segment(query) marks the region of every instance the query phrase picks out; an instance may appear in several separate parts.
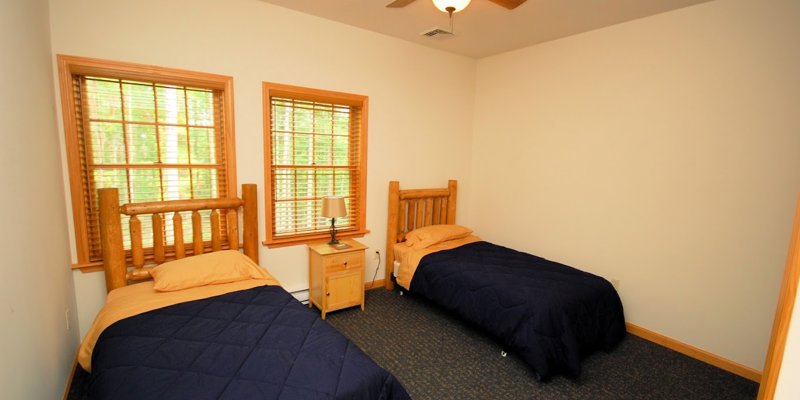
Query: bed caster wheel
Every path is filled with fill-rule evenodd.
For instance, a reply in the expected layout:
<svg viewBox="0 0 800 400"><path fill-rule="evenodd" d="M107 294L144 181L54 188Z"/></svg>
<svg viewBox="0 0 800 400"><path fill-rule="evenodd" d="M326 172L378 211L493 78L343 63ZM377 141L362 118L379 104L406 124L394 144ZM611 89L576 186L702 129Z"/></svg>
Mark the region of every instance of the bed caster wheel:
<svg viewBox="0 0 800 400"><path fill-rule="evenodd" d="M507 357L507 352L502 350L501 351L500 353L501 357L505 357L503 358Z"/></svg>
<svg viewBox="0 0 800 400"><path fill-rule="evenodd" d="M399 291L399 295L402 296L404 296L404 291L400 290L402 291Z"/></svg>

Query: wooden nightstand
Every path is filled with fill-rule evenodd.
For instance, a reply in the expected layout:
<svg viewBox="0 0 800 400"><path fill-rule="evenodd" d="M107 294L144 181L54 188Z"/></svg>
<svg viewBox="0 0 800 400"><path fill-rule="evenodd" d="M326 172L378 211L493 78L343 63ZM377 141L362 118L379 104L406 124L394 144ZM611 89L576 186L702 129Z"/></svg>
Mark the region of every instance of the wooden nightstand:
<svg viewBox="0 0 800 400"><path fill-rule="evenodd" d="M321 316L324 321L328 312L358 305L364 310L364 256L367 246L351 239L342 239L341 242L351 246L345 249L337 249L326 243L309 244L309 307L315 306L321 310Z"/></svg>

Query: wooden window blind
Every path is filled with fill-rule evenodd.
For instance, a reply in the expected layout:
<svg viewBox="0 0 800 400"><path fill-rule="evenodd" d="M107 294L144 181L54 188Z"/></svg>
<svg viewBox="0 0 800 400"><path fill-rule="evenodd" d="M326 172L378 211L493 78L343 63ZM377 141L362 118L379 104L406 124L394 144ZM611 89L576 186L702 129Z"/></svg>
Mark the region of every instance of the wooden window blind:
<svg viewBox="0 0 800 400"><path fill-rule="evenodd" d="M198 73L160 69L148 79L147 74L140 74L136 65L110 62L104 69L75 67L82 59L77 59L71 71L62 71L62 92L65 80L69 80L69 103L64 105L74 214L78 247L79 268L102 262L102 252L100 244L97 189L112 187L119 189L121 203L214 198L235 195L235 184L233 176L232 136L229 112L227 86L204 85L205 81L191 82ZM142 219L143 245L149 249L153 246L152 220ZM173 219L169 215L162 227L167 248L172 245ZM210 211L202 214L204 242L211 238ZM191 214L183 216L185 243L192 243ZM125 249L130 247L127 217L122 219Z"/></svg>
<svg viewBox="0 0 800 400"><path fill-rule="evenodd" d="M267 184L270 189L267 207L267 244L276 245L291 244L326 237L330 226L330 220L321 216L322 199L327 196L343 196L348 215L336 219L336 225L343 236L364 234L365 227L366 113L366 97L283 85L265 84L265 120L269 121L265 131L265 156L268 161Z"/></svg>

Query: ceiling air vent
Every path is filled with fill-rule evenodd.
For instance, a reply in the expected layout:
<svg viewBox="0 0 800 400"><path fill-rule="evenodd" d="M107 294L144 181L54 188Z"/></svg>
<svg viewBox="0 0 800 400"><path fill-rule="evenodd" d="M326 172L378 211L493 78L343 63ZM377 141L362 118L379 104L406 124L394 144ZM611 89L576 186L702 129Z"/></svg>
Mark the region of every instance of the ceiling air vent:
<svg viewBox="0 0 800 400"><path fill-rule="evenodd" d="M429 37L445 37L454 34L451 32L438 27L434 27L421 33L421 35Z"/></svg>

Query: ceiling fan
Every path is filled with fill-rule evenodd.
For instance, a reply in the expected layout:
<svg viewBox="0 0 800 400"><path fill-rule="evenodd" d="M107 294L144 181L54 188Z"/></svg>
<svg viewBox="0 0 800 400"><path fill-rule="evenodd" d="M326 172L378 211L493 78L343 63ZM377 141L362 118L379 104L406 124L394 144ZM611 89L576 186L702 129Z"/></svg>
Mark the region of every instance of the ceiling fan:
<svg viewBox="0 0 800 400"><path fill-rule="evenodd" d="M424 36L432 37L440 34L449 35L453 35L454 31L453 14L462 10L470 4L471 0L432 0L434 5L443 12L449 13L450 27L449 31L436 27L421 33ZM511 10L523 4L526 0L488 0L494 3ZM405 7L416 0L395 0L385 6L388 8L398 8Z"/></svg>
<svg viewBox="0 0 800 400"><path fill-rule="evenodd" d="M452 13L463 10L470 2L470 0L433 0L434 5L444 12ZM494 3L509 9L514 9L526 1L527 0L488 0ZM399 8L404 7L416 0L394 0L385 7L392 8ZM452 8L452 10L448 9Z"/></svg>

